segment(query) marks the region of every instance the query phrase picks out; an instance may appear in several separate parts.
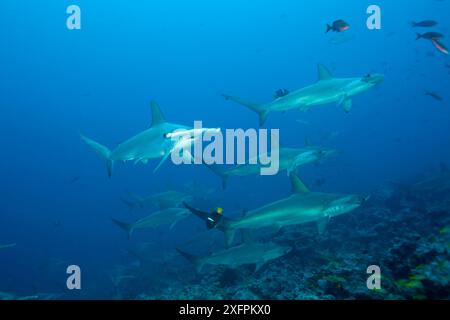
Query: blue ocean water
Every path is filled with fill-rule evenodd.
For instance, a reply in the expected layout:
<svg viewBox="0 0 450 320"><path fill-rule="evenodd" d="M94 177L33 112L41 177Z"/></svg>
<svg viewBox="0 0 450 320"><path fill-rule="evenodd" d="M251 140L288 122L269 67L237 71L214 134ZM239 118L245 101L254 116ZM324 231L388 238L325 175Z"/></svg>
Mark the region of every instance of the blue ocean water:
<svg viewBox="0 0 450 320"><path fill-rule="evenodd" d="M220 178L203 165L175 166L169 161L153 174L159 160L151 160L148 164L116 163L112 177L108 179L104 163L80 138L80 132L111 148L149 127L151 123L150 100L156 100L168 121L191 126L194 120L202 120L204 126L226 128L258 128L257 113L222 98L219 94L228 93L256 102L270 102L276 89L285 88L292 91L317 82L317 63L324 64L335 77L359 77L380 72L386 77L381 85L353 98L353 109L348 114L333 103L303 111L271 112L264 127L279 128L282 146L302 148L307 138L313 144L339 150L339 155L318 165L308 165L299 169L300 176L311 190L330 193L380 194L380 190L398 195L401 209L372 195L372 202L345 216L328 230L346 250L340 250L308 229L297 239L275 234L281 242L314 241L306 252L331 251L329 260L353 263L362 249L349 247L352 222L374 211L390 210L390 216L366 219L369 228L384 220L383 228L376 229L377 237L360 244L395 239L403 243L416 233L423 239L436 233L446 235L445 223L449 223L448 193L432 189L446 186L446 172L450 157L449 57L435 49L430 40L416 40L416 32L437 31L448 37L450 3L446 1L418 0L373 1L343 0L298 1L292 0L228 1L86 1L21 1L3 0L0 5L0 98L1 182L0 201L0 245L14 243L15 247L0 249L0 291L20 297L49 293L68 299L85 298L127 299L144 298L238 298L239 286L252 287L270 271L280 283L293 262L309 258L295 254L267 264L261 273L232 269L239 281L220 280L222 291L195 293L190 286L205 286L215 275L228 273L227 268L211 269L206 277L198 274L175 250L201 234L197 249L205 250L211 242L203 221L192 216L170 229L166 226L152 230L139 230L128 240L125 233L111 222L111 218L132 222L152 212L141 208L130 210L122 200L131 193L145 196L171 190L186 191L190 183L200 188L195 195L205 195L194 205L208 211L222 206L225 214L236 215L288 196L292 188L287 175L232 177L223 191ZM396 274L385 258L373 253L370 263L386 265L395 291L374 298L448 298L450 293L433 288L404 293L398 281L413 276L417 266L436 262L412 262L405 274ZM268 296L256 289L250 291L258 298L358 298L349 287L345 293L324 290L320 283L307 289L311 296L302 296L301 287L292 288L293 294ZM433 177L442 179L427 189L428 197L410 200L403 189ZM66 266L75 264L82 269L82 290L66 289ZM366 7L378 4L383 12L381 30L368 30ZM73 3L81 8L81 30L68 30L66 8ZM350 30L340 33L326 32L326 24L342 18L350 24ZM147 266L138 265L134 252L143 246L150 249L141 254L154 261ZM437 20L439 25L429 28L412 28L409 21ZM440 215L414 215L413 202ZM402 221L402 232L384 232L397 224ZM306 266L297 270L299 278L305 275ZM436 259L449 257L437 249ZM426 92L437 93L443 100L430 97ZM416 231L416 223L430 228ZM361 262L362 278L368 264ZM429 247L441 242L430 240Z"/></svg>

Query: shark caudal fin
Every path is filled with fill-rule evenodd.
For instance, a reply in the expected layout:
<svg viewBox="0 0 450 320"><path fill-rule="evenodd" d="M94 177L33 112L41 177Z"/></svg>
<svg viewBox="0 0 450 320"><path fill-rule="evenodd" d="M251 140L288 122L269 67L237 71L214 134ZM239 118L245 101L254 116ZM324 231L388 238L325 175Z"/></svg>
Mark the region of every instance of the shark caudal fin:
<svg viewBox="0 0 450 320"><path fill-rule="evenodd" d="M128 233L126 234L129 240L134 230L133 225L133 224L120 221L113 218L110 219L116 224L116 225Z"/></svg>
<svg viewBox="0 0 450 320"><path fill-rule="evenodd" d="M326 25L327 27L326 33L327 33L334 28L330 25L328 24Z"/></svg>
<svg viewBox="0 0 450 320"><path fill-rule="evenodd" d="M422 38L423 37L422 34L416 32L416 40L418 40Z"/></svg>
<svg viewBox="0 0 450 320"><path fill-rule="evenodd" d="M244 100L238 97L231 96L226 94L222 94L222 98L223 97L227 100L229 100L239 104L245 106L250 109L259 114L259 126L263 126L267 118L269 111L264 109L263 108L261 104L252 103Z"/></svg>
<svg viewBox="0 0 450 320"><path fill-rule="evenodd" d="M111 153L111 152L108 148L85 136L81 134L80 135L82 140L96 152L106 163L108 175L109 179L111 177L113 168L113 160L110 159Z"/></svg>
<svg viewBox="0 0 450 320"><path fill-rule="evenodd" d="M196 272L199 273L202 271L204 264L204 263L201 258L185 252L177 248L176 247L176 251L187 260L194 265Z"/></svg>

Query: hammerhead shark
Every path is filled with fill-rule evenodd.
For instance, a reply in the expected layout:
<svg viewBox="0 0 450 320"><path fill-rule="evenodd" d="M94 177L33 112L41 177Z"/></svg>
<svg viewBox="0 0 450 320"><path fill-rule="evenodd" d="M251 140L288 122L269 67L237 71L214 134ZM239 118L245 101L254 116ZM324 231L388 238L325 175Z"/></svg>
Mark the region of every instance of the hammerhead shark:
<svg viewBox="0 0 450 320"><path fill-rule="evenodd" d="M279 171L286 170L288 176L299 167L311 163L316 163L332 157L338 153L337 150L329 149L313 146L307 143L307 145L303 148L289 148L281 147L279 150ZM216 165L209 165L208 167L222 179L222 188L226 189L228 178L232 176L239 176L256 175L260 173L261 164L243 164L235 166L227 167Z"/></svg>
<svg viewBox="0 0 450 320"><path fill-rule="evenodd" d="M226 94L221 94L226 100L230 100L247 107L258 113L260 127L264 124L270 111L279 111L283 112L293 109L297 109L301 111L306 111L315 106L333 103L337 103L342 106L345 112L350 112L352 105L352 98L357 95L366 91L372 88L380 83L384 80L384 76L380 74L367 75L363 77L349 78L334 78L325 66L318 64L318 80L316 83L293 92L286 91L287 94L279 96L271 102L263 104L252 103L237 97Z"/></svg>
<svg viewBox="0 0 450 320"><path fill-rule="evenodd" d="M167 138L167 134L180 129L188 130L189 128L180 124L176 124L167 122L156 102L152 100L151 104L152 122L150 127L118 145L115 149L111 150L91 139L81 135L83 141L96 151L96 152L106 163L108 173L108 177L111 177L113 168L114 161L132 161L145 164L151 159L163 158L164 161L173 148L175 142ZM162 164L160 163L157 168Z"/></svg>
<svg viewBox="0 0 450 320"><path fill-rule="evenodd" d="M267 227L272 227L276 231L283 227L313 222L317 222L319 233L323 232L329 220L333 217L347 213L361 206L368 198L364 196L351 194L339 194L312 192L306 187L296 174L291 173L290 177L293 190L293 194L288 197L268 204L248 212L246 215L239 219L233 219L224 217L217 223L216 228L225 233L227 240L227 246L233 242L236 231L240 229L247 230L252 230ZM183 204L194 214L206 221L210 215L191 207L186 203Z"/></svg>
<svg viewBox="0 0 450 320"><path fill-rule="evenodd" d="M258 271L265 263L283 256L289 253L293 249L288 246L284 246L269 242L270 243L263 243L251 242L249 243L244 243L240 245L217 252L205 257L197 257L179 249L175 250L193 264L197 272L201 272L205 265L222 265L233 268L248 264L256 264L256 271Z"/></svg>

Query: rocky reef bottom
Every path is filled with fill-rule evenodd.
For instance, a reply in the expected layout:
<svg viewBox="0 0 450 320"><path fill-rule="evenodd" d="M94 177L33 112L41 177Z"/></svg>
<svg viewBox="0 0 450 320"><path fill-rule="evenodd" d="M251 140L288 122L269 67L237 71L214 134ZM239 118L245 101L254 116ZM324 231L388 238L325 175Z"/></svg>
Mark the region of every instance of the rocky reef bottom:
<svg viewBox="0 0 450 320"><path fill-rule="evenodd" d="M288 255L268 263L257 271L251 265L233 269L220 266L209 268L206 273L197 274L186 262L176 267L166 267L158 280L152 279L152 285L146 287L144 278L134 277L132 282L124 282L118 287L116 298L135 299L356 299L450 299L450 175L446 174L412 185L399 185L387 187L377 191L365 206L349 214L331 219L325 234L319 235L314 224L288 228L275 236L276 243L289 244L294 248ZM380 280L381 288L369 290L367 286L367 267L375 264L381 269Z"/></svg>

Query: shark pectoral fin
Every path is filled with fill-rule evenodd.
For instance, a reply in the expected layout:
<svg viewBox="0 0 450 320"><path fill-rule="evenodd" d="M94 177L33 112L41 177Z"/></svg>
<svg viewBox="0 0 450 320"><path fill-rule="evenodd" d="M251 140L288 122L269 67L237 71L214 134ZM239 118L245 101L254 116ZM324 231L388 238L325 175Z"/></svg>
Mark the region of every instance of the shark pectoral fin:
<svg viewBox="0 0 450 320"><path fill-rule="evenodd" d="M329 217L327 216L325 216L321 218L317 221L317 226L319 235L322 235L325 231L327 227L329 221Z"/></svg>
<svg viewBox="0 0 450 320"><path fill-rule="evenodd" d="M236 230L234 229L224 230L225 235L226 245L227 249L228 247L229 249L234 241L236 234Z"/></svg>
<svg viewBox="0 0 450 320"><path fill-rule="evenodd" d="M340 97L337 105L339 106L343 105L344 101L348 98L347 94L342 94Z"/></svg>
<svg viewBox="0 0 450 320"><path fill-rule="evenodd" d="M171 150L165 154L159 163L155 168L153 171L154 174L161 166L166 160L171 153L173 151Z"/></svg>
<svg viewBox="0 0 450 320"><path fill-rule="evenodd" d="M263 126L266 120L269 113L269 111L267 110L260 110L259 112L258 110L259 118L259 125L262 126Z"/></svg>
<svg viewBox="0 0 450 320"><path fill-rule="evenodd" d="M348 98L344 100L342 104L343 108L343 110L347 113L349 113L351 111L352 105L352 99L350 98Z"/></svg>
<svg viewBox="0 0 450 320"><path fill-rule="evenodd" d="M186 217L183 216L178 218L170 225L169 229L172 230L175 226L176 225L182 220Z"/></svg>

